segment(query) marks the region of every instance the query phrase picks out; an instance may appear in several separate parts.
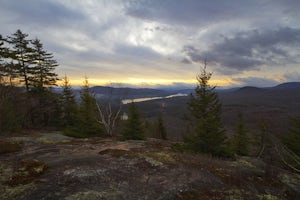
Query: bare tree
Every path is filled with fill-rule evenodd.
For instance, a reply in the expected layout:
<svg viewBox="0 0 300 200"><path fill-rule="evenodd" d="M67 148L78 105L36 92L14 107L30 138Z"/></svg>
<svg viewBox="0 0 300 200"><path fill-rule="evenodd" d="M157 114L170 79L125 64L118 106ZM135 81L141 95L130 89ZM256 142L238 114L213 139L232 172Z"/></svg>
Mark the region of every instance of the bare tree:
<svg viewBox="0 0 300 200"><path fill-rule="evenodd" d="M122 95L120 94L113 94L114 90L117 91L121 91L119 88L107 87L102 90L105 94L100 101L97 101L97 109L98 107L99 118L97 119L98 123L102 124L104 127L107 135L112 136L113 136L113 132L116 125L116 123L119 118L122 108Z"/></svg>
<svg viewBox="0 0 300 200"><path fill-rule="evenodd" d="M113 136L113 130L115 126L117 120L121 111L121 108L122 104L120 100L119 106L117 110L113 111L111 103L109 101L107 106L100 106L98 102L96 102L99 113L99 118L97 121L104 126L106 132L108 136Z"/></svg>

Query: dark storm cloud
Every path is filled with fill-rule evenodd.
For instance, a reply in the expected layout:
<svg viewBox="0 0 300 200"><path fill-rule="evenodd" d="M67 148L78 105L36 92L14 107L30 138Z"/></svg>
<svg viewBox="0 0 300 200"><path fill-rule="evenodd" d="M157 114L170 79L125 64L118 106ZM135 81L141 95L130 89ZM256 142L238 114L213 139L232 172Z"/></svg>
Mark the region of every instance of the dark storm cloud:
<svg viewBox="0 0 300 200"><path fill-rule="evenodd" d="M212 44L211 48L207 51L201 51L192 46L184 46L183 51L191 61L197 62L206 59L211 62L214 62L223 67L231 68L242 71L255 69L259 66L264 65L271 65L283 63L291 63L296 62L291 54L295 54L295 52L291 52L300 44L300 29L284 27L274 30L256 30L245 32L240 32L231 37L223 36L223 40L221 42ZM296 54L300 54L300 52L296 52Z"/></svg>
<svg viewBox="0 0 300 200"><path fill-rule="evenodd" d="M10 21L14 23L36 24L43 25L46 27L50 25L69 24L71 25L72 21L80 20L86 18L84 14L66 7L62 4L54 2L49 1L35 0L30 0L26 1L22 0L13 0L15 1L7 0L2 0L1 3L2 9L8 11L12 11Z"/></svg>

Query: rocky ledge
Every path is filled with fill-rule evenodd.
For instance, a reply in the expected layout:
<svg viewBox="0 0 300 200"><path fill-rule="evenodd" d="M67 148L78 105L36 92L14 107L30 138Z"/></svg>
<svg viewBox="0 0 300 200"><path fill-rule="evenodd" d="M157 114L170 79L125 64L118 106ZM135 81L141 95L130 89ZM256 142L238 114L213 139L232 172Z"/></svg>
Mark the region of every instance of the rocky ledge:
<svg viewBox="0 0 300 200"><path fill-rule="evenodd" d="M24 136L8 137L0 139L0 200L18 199L71 200L81 199L83 200L104 199L112 200L127 199L240 199L299 199L300 191L300 176L279 168L266 166L261 160L247 157L242 157L234 161L222 160L203 155L196 155L174 152L172 142L150 139L146 141L118 141L111 139L96 138L82 139L75 139L64 136L57 132L52 133L37 133ZM268 167L268 173L266 173L266 167Z"/></svg>

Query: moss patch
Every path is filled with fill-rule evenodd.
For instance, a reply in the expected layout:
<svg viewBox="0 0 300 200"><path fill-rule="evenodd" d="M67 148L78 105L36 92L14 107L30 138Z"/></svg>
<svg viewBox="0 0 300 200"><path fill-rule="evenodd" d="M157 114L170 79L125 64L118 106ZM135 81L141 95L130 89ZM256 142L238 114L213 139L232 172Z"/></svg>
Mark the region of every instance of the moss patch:
<svg viewBox="0 0 300 200"><path fill-rule="evenodd" d="M270 194L261 194L256 196L259 198L257 199L262 200L279 200L279 198Z"/></svg>
<svg viewBox="0 0 300 200"><path fill-rule="evenodd" d="M12 177L6 182L10 185L16 185L29 183L29 182L43 173L47 168L47 164L43 162L33 159L31 160L23 160L19 163L18 163L16 168L14 170Z"/></svg>

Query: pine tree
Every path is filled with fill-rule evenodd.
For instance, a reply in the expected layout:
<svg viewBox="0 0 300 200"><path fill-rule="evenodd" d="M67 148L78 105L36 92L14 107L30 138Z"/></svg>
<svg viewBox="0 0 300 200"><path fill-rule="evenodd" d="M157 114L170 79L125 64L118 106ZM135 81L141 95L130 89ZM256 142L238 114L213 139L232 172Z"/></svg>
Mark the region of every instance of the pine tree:
<svg viewBox="0 0 300 200"><path fill-rule="evenodd" d="M189 104L188 104L192 119L191 121L194 128L194 132L193 132L186 138L186 142L189 148L193 151L197 152L201 152L210 154L214 156L225 156L227 150L225 146L226 140L225 130L224 130L221 119L221 104L219 101L217 93L214 91L215 87L211 87L208 83L213 73L206 73L206 61L201 73L197 77L198 84L195 90L195 94L191 94Z"/></svg>
<svg viewBox="0 0 300 200"><path fill-rule="evenodd" d="M77 122L78 107L75 99L75 95L74 95L67 76L65 76L63 80L64 82L63 86L63 90L61 98L62 108L62 123L64 127L75 126Z"/></svg>
<svg viewBox="0 0 300 200"><path fill-rule="evenodd" d="M122 138L125 140L142 140L146 139L144 133L144 127L142 122L140 118L140 115L135 104L133 102L129 104L128 111L128 118L125 124L122 134Z"/></svg>
<svg viewBox="0 0 300 200"><path fill-rule="evenodd" d="M32 63L33 64L31 72L32 73L32 77L30 77L30 81L31 81L35 88L43 88L46 86L51 86L56 85L56 81L58 80L57 75L54 71L57 66L58 66L57 61L53 59L53 57L52 53L50 53L44 50L43 45L40 41L39 39L34 39L36 40L31 41L32 45L33 45L31 57Z"/></svg>
<svg viewBox="0 0 300 200"><path fill-rule="evenodd" d="M242 113L239 113L235 132L232 139L232 149L235 154L239 155L244 156L248 155L248 150L249 140L247 136L247 131L248 133L247 127L246 129L244 119Z"/></svg>
<svg viewBox="0 0 300 200"><path fill-rule="evenodd" d="M29 47L30 41L28 38L27 40L28 34L23 33L21 30L17 30L15 33L10 36L8 36L8 40L7 38L8 43L12 45L13 47L12 51L10 53L10 57L18 63L14 63L16 67L16 71L18 75L21 82L24 82L27 93L29 91L30 81L30 77L32 72L30 66L31 62L32 64L31 55L33 50Z"/></svg>

